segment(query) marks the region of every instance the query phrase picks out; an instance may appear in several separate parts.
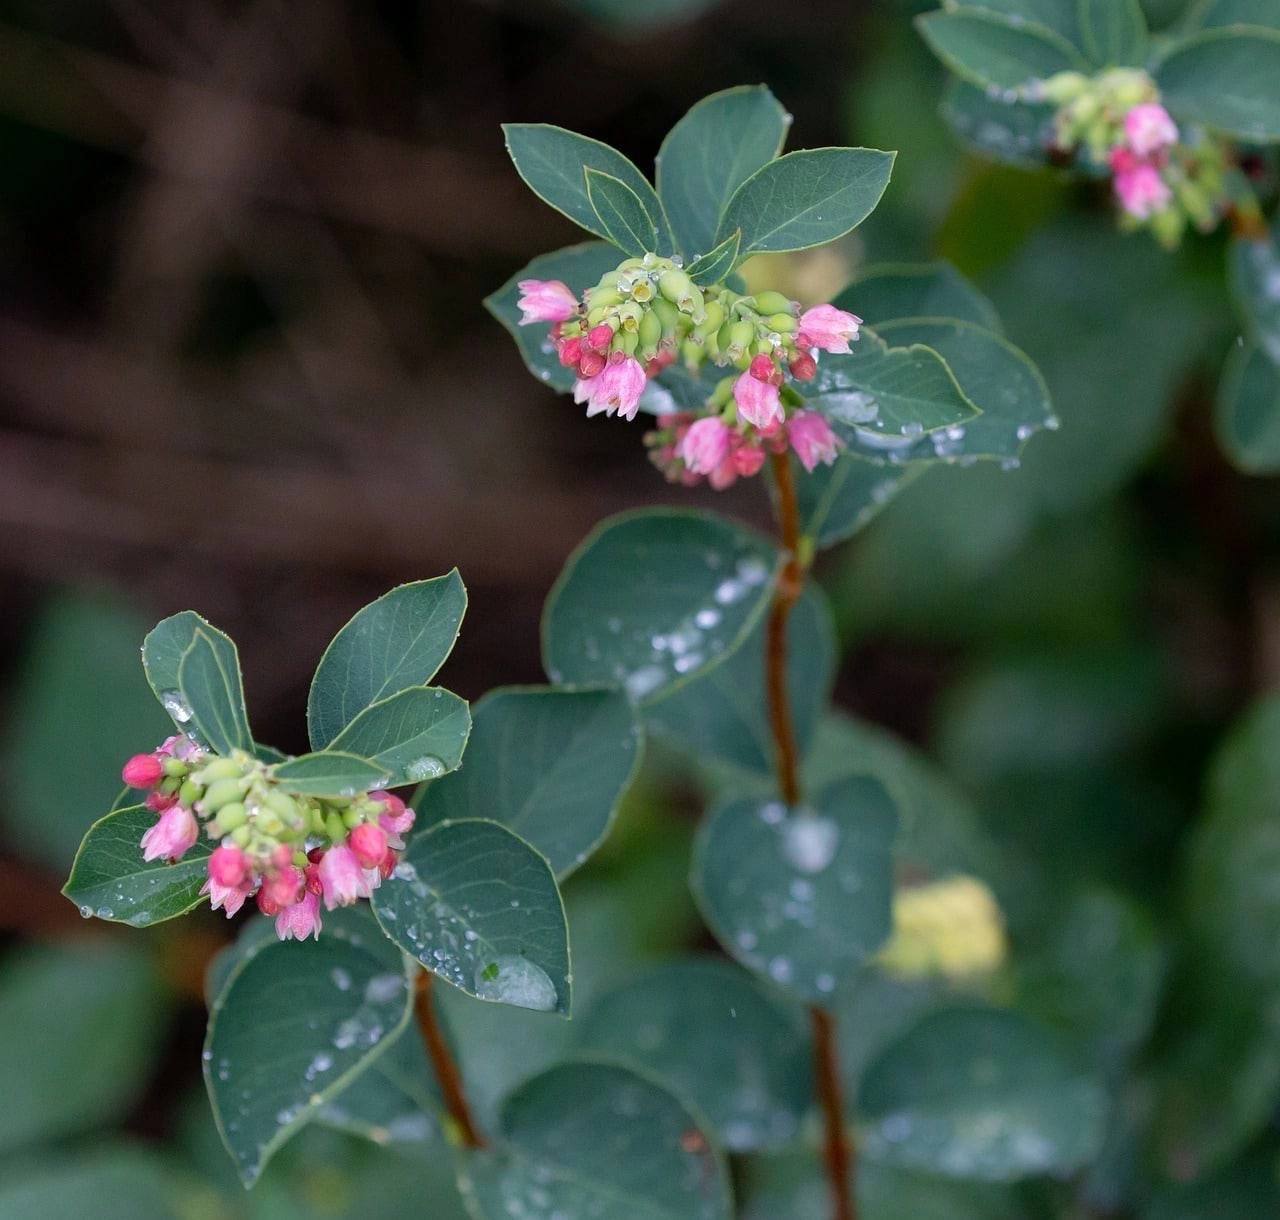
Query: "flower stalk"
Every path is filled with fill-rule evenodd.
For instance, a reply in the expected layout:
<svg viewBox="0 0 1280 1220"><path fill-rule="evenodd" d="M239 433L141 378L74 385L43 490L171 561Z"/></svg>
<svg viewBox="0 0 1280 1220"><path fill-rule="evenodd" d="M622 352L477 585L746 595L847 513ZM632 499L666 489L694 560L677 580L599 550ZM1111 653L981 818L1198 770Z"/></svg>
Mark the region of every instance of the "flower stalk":
<svg viewBox="0 0 1280 1220"><path fill-rule="evenodd" d="M487 1142L474 1121L466 1098L461 1071L454 1058L437 1017L432 996L434 977L430 970L419 971L416 984L415 1009L419 1030L439 1084L443 1101L453 1127L453 1135L467 1149L479 1149L487 1146Z"/></svg>

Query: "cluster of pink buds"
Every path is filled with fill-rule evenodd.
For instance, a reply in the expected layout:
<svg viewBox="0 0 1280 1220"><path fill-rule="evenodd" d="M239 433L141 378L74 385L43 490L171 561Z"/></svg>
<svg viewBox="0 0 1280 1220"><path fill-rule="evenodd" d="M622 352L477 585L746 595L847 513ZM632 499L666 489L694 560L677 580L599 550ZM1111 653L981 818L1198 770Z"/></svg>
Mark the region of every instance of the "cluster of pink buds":
<svg viewBox="0 0 1280 1220"><path fill-rule="evenodd" d="M561 281L520 281L521 324L547 323L561 365L576 370L575 401L586 404L588 416L602 413L634 420L647 382L679 359L696 372L706 363L741 370L718 383L704 414L671 416L645 437L654 462L671 480L691 484L705 480L719 490L762 469L767 451L785 452L789 446L808 470L834 461L841 443L820 414L803 408L803 399L785 383L814 379L820 352L848 353L862 322L857 316L826 304L805 310L776 291L739 295L721 284L699 288L675 260L650 254L624 261L578 299Z"/></svg>
<svg viewBox="0 0 1280 1220"><path fill-rule="evenodd" d="M383 790L350 797L310 797L287 792L273 779L270 766L241 751L227 757L211 755L189 736L175 736L149 754L138 754L127 761L121 775L127 786L147 791L145 803L159 818L144 834L140 844L145 860L180 860L202 836L219 842L208 858L208 878L201 892L209 897L211 906L233 917L251 896L261 913L273 919L280 939L317 937L322 927L321 906L329 910L367 898L396 868L415 815L400 798Z"/></svg>

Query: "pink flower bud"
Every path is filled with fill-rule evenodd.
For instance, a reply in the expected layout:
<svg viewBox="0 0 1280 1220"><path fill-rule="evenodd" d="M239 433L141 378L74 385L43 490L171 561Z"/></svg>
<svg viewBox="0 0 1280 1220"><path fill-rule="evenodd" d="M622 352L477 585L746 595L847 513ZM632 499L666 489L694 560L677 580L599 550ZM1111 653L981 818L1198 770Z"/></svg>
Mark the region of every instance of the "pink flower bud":
<svg viewBox="0 0 1280 1220"><path fill-rule="evenodd" d="M372 893L358 861L350 847L340 844L328 849L319 863L319 875L326 909L349 905L361 898L366 898Z"/></svg>
<svg viewBox="0 0 1280 1220"><path fill-rule="evenodd" d="M699 474L709 474L719 466L729 454L732 432L716 415L697 420L690 426L680 444L679 453L689 470Z"/></svg>
<svg viewBox="0 0 1280 1220"><path fill-rule="evenodd" d="M850 342L858 337L861 319L853 314L839 309L829 304L822 304L806 310L799 318L799 328L806 340L801 346L814 347L833 353L850 353Z"/></svg>
<svg viewBox="0 0 1280 1220"><path fill-rule="evenodd" d="M600 353L593 350L584 350L578 363L578 372L582 380L589 380L599 375L605 367L606 363L605 357Z"/></svg>
<svg viewBox="0 0 1280 1220"><path fill-rule="evenodd" d="M745 477L751 477L758 473L764 465L765 455L763 448L756 444L744 443L737 447L732 454L733 463L738 475Z"/></svg>
<svg viewBox="0 0 1280 1220"><path fill-rule="evenodd" d="M841 443L823 416L818 412L810 410L797 412L787 423L787 433L791 446L806 471L812 472L819 463L829 465L836 460Z"/></svg>
<svg viewBox="0 0 1280 1220"><path fill-rule="evenodd" d="M388 844L386 833L378 826L371 823L363 823L352 830L348 838L348 844L362 868L368 869L377 867L386 852Z"/></svg>
<svg viewBox="0 0 1280 1220"><path fill-rule="evenodd" d="M567 320L577 312L578 302L572 291L561 281L544 281L529 279L518 282L520 293L518 305L522 312L520 324L559 322Z"/></svg>
<svg viewBox="0 0 1280 1220"><path fill-rule="evenodd" d="M281 905L268 891L265 885L256 895L256 904L261 914L270 917L276 916L281 909Z"/></svg>
<svg viewBox="0 0 1280 1220"><path fill-rule="evenodd" d="M145 798L144 805L153 812L161 813L178 803L178 793L165 793L158 791L153 791Z"/></svg>
<svg viewBox="0 0 1280 1220"><path fill-rule="evenodd" d="M816 376L817 368L817 361L809 352L802 352L793 359L790 364L790 372L795 379L801 381L810 381Z"/></svg>
<svg viewBox="0 0 1280 1220"><path fill-rule="evenodd" d="M210 856L208 862L209 879L224 889L236 888L242 884L249 872L249 862L244 852L233 844L227 843L216 848Z"/></svg>
<svg viewBox="0 0 1280 1220"><path fill-rule="evenodd" d="M1124 119L1125 134L1130 148L1140 157L1147 158L1164 151L1176 143L1179 137L1178 127L1162 105L1152 102L1138 105L1129 110Z"/></svg>
<svg viewBox="0 0 1280 1220"><path fill-rule="evenodd" d="M143 834L141 841L144 860L168 859L176 861L196 843L199 833L199 827L191 810L179 804L174 804L163 812L157 822Z"/></svg>
<svg viewBox="0 0 1280 1220"><path fill-rule="evenodd" d="M565 367L574 367L578 365L583 351L583 344L581 338L576 337L563 341L559 349L558 356L560 364Z"/></svg>
<svg viewBox="0 0 1280 1220"><path fill-rule="evenodd" d="M1144 220L1166 207L1171 201L1172 193L1156 168L1149 164L1141 163L1134 167L1117 173L1114 179L1114 190L1125 212L1139 220Z"/></svg>
<svg viewBox="0 0 1280 1220"><path fill-rule="evenodd" d="M137 754L128 760L122 770L122 780L128 787L139 789L149 789L159 783L164 774L163 765L160 759L154 754Z"/></svg>
<svg viewBox="0 0 1280 1220"><path fill-rule="evenodd" d="M378 871L383 879L389 878L394 872L399 862L399 856L396 850L389 846L387 850L378 866Z"/></svg>
<svg viewBox="0 0 1280 1220"><path fill-rule="evenodd" d="M321 895L323 887L320 878L318 864L310 862L304 870L305 886L308 892L317 895Z"/></svg>
<svg viewBox="0 0 1280 1220"><path fill-rule="evenodd" d="M773 381L776 367L774 362L768 355L760 354L751 359L748 371L753 378L766 382Z"/></svg>
<svg viewBox="0 0 1280 1220"><path fill-rule="evenodd" d="M277 937L281 940L293 938L303 940L310 936L317 939L322 927L320 912L320 903L317 895L308 889L297 902L282 909L277 916L275 925Z"/></svg>
<svg viewBox="0 0 1280 1220"><path fill-rule="evenodd" d="M259 895L264 894L279 908L287 907L297 901L303 892L305 880L302 870L290 865L272 874L264 883Z"/></svg>
<svg viewBox="0 0 1280 1220"><path fill-rule="evenodd" d="M592 328L588 333L587 340L588 345L598 353L606 353L612 343L615 332L613 328L606 324L602 323Z"/></svg>
<svg viewBox="0 0 1280 1220"><path fill-rule="evenodd" d="M708 481L713 490L725 490L737 481L738 476L737 467L730 456L708 474Z"/></svg>
<svg viewBox="0 0 1280 1220"><path fill-rule="evenodd" d="M775 421L780 421L784 414L777 387L771 383L758 380L746 372L739 376L734 385L733 395L742 417L758 428L765 428Z"/></svg>

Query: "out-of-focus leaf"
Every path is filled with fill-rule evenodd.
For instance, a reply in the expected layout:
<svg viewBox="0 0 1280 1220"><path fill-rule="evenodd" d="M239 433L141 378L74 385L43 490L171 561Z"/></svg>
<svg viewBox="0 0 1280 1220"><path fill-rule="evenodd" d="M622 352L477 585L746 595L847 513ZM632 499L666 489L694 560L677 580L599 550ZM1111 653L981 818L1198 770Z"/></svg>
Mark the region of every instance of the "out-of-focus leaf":
<svg viewBox="0 0 1280 1220"><path fill-rule="evenodd" d="M836 307L854 312L869 326L879 328L881 324L907 318L952 318L967 321L996 333L1001 332L1001 324L993 305L949 263L941 261L921 264L894 264L869 267L832 301Z"/></svg>
<svg viewBox="0 0 1280 1220"><path fill-rule="evenodd" d="M1238 468L1250 474L1260 475L1280 473L1280 371L1263 350L1252 346L1234 348L1226 362L1216 401L1214 420L1216 435L1226 454Z"/></svg>
<svg viewBox="0 0 1280 1220"><path fill-rule="evenodd" d="M1280 140L1280 29L1243 26L1233 26L1207 30L1174 44L1163 54L1154 75L1168 109L1178 120L1199 122L1246 141L1267 142Z"/></svg>
<svg viewBox="0 0 1280 1220"><path fill-rule="evenodd" d="M1030 168L1041 168L1048 164L1048 151L1052 142L1054 109L1050 105L1023 100L1007 101L999 97L992 97L983 89L964 80L955 80L948 85L941 108L942 117L953 131L980 153L1003 163Z"/></svg>
<svg viewBox="0 0 1280 1220"><path fill-rule="evenodd" d="M1011 92L1015 95L1060 72L1085 68L1084 60L1073 45L1051 28L984 9L961 8L929 13L917 18L916 24L928 45L951 70L977 86Z"/></svg>
<svg viewBox="0 0 1280 1220"><path fill-rule="evenodd" d="M96 1220L182 1220L196 1216L222 1215L222 1203L205 1184L183 1172L176 1164L143 1149L125 1145L98 1149L78 1157L58 1156L32 1166L12 1168L0 1188L0 1220L31 1220L36 1217L51 1219L92 1216Z"/></svg>

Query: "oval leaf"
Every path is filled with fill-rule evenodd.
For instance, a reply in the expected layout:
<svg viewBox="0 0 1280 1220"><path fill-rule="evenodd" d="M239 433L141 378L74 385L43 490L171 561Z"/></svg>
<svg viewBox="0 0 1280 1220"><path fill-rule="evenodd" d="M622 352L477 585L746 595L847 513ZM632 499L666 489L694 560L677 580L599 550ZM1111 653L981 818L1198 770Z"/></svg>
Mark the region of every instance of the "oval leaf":
<svg viewBox="0 0 1280 1220"><path fill-rule="evenodd" d="M311 745L318 750L324 748L365 708L402 690L429 682L452 650L467 606L466 591L456 568L445 576L400 586L359 611L334 637L320 660L309 691L307 717Z"/></svg>
<svg viewBox="0 0 1280 1220"><path fill-rule="evenodd" d="M779 559L776 549L763 538L713 515L671 510L650 510L619 515L602 523L574 552L549 596L543 618L543 661L553 683L622 685L636 701L651 700L719 664L741 644L769 600Z"/></svg>
<svg viewBox="0 0 1280 1220"><path fill-rule="evenodd" d="M181 732L203 732L194 720L196 710L182 690L181 671L183 661L189 654L193 656L190 680L201 705L200 711L223 743L231 748L253 749L244 708L244 697L237 649L232 640L193 611L184 611L164 619L145 637L142 650L144 670L156 696ZM196 655L195 644L199 635L205 640ZM226 724L225 736L218 728L219 723Z"/></svg>
<svg viewBox="0 0 1280 1220"><path fill-rule="evenodd" d="M1099 67L1126 66L1140 66L1144 63L1148 49L1148 33L1146 19L1138 0L1080 0L1080 21L1085 49L1093 63Z"/></svg>
<svg viewBox="0 0 1280 1220"><path fill-rule="evenodd" d="M550 865L528 843L495 822L475 819L441 824L413 836L395 874L374 892L372 906L384 933L434 973L469 994L488 1001L567 1015L570 1007L569 949L564 909Z"/></svg>
<svg viewBox="0 0 1280 1220"><path fill-rule="evenodd" d="M878 329L884 323L905 318L953 318L969 321L994 332L1000 333L1001 324L993 305L949 263L940 261L926 264L889 264L870 267L834 299L833 304L860 316L867 325Z"/></svg>
<svg viewBox="0 0 1280 1220"><path fill-rule="evenodd" d="M1001 97L992 97L983 89L967 81L958 79L948 85L941 107L942 117L958 136L980 153L1003 163L1032 168L1041 168L1048 164L1048 152L1053 142L1054 108L1048 104L1005 100Z"/></svg>
<svg viewBox="0 0 1280 1220"><path fill-rule="evenodd" d="M610 175L589 168L585 171L588 199L610 241L626 254L633 256L641 256L656 249L659 242L655 219L647 213L640 198L624 182Z"/></svg>
<svg viewBox="0 0 1280 1220"><path fill-rule="evenodd" d="M1228 273L1233 299L1243 317L1249 335L1274 363L1280 364L1280 293L1276 290L1280 282L1280 245L1273 234L1262 240L1233 240L1229 252Z"/></svg>
<svg viewBox="0 0 1280 1220"><path fill-rule="evenodd" d="M514 1213L532 1220L589 1216L596 1220L729 1220L732 1210L726 1165L700 1130L700 1120L676 1097L648 1078L621 1065L592 1062L562 1063L526 1082L505 1100L502 1115L503 1145L497 1150L472 1154L461 1168L459 1185L475 1209L485 1220L508 1220Z"/></svg>
<svg viewBox="0 0 1280 1220"><path fill-rule="evenodd" d="M692 262L686 270L695 283L701 285L712 285L724 280L738 263L741 244L741 230L735 230L727 238L708 253Z"/></svg>
<svg viewBox="0 0 1280 1220"><path fill-rule="evenodd" d="M1225 366L1215 408L1215 422L1218 439L1224 450L1238 468L1250 474L1272 474L1280 472L1280 372L1263 351L1251 346L1233 349Z"/></svg>
<svg viewBox="0 0 1280 1220"><path fill-rule="evenodd" d="M834 990L880 947L891 931L892 847L898 821L893 802L880 782L863 776L843 780L819 792L809 807L791 813L777 800L745 799L731 801L714 811L700 831L695 847L691 884L704 916L724 948L739 961L790 993L810 1003L829 1003Z"/></svg>
<svg viewBox="0 0 1280 1220"><path fill-rule="evenodd" d="M382 771L387 787L418 783L444 775L460 766L471 728L471 717L467 702L443 688L419 686L408 688L369 706L345 727L331 743L333 751L341 751L369 761Z"/></svg>
<svg viewBox="0 0 1280 1220"><path fill-rule="evenodd" d="M1176 44L1163 58L1154 74L1166 105L1181 120L1195 120L1244 140L1267 142L1280 140L1280 30L1227 28L1206 31Z"/></svg>
<svg viewBox="0 0 1280 1220"><path fill-rule="evenodd" d="M515 688L493 691L477 704L466 767L454 776L428 786L416 808L428 823L469 818L493 819L517 833L546 857L558 877L563 878L584 862L606 836L616 810L638 766L642 737L633 707L621 692L613 690L561 690L549 688Z"/></svg>
<svg viewBox="0 0 1280 1220"><path fill-rule="evenodd" d="M909 468L892 469L846 453L829 467L821 466L799 482L798 495L804 533L820 548L832 546L851 537L874 519L885 506L926 468L916 464Z"/></svg>
<svg viewBox="0 0 1280 1220"><path fill-rule="evenodd" d="M349 797L385 786L389 778L388 771L370 760L336 750L326 750L297 757L276 765L272 770L272 777L288 792L305 796Z"/></svg>
<svg viewBox="0 0 1280 1220"><path fill-rule="evenodd" d="M140 804L114 812L94 823L86 834L62 892L86 914L143 928L187 913L201 902L200 891L207 879L206 861L214 845L201 837L178 863L144 860L140 842L144 833L155 823L157 815Z"/></svg>
<svg viewBox="0 0 1280 1220"><path fill-rule="evenodd" d="M927 13L916 18L916 24L929 47L953 71L975 85L1008 92L1015 97L1061 71L1085 69L1086 64L1073 45L1052 29L982 9L964 9Z"/></svg>

